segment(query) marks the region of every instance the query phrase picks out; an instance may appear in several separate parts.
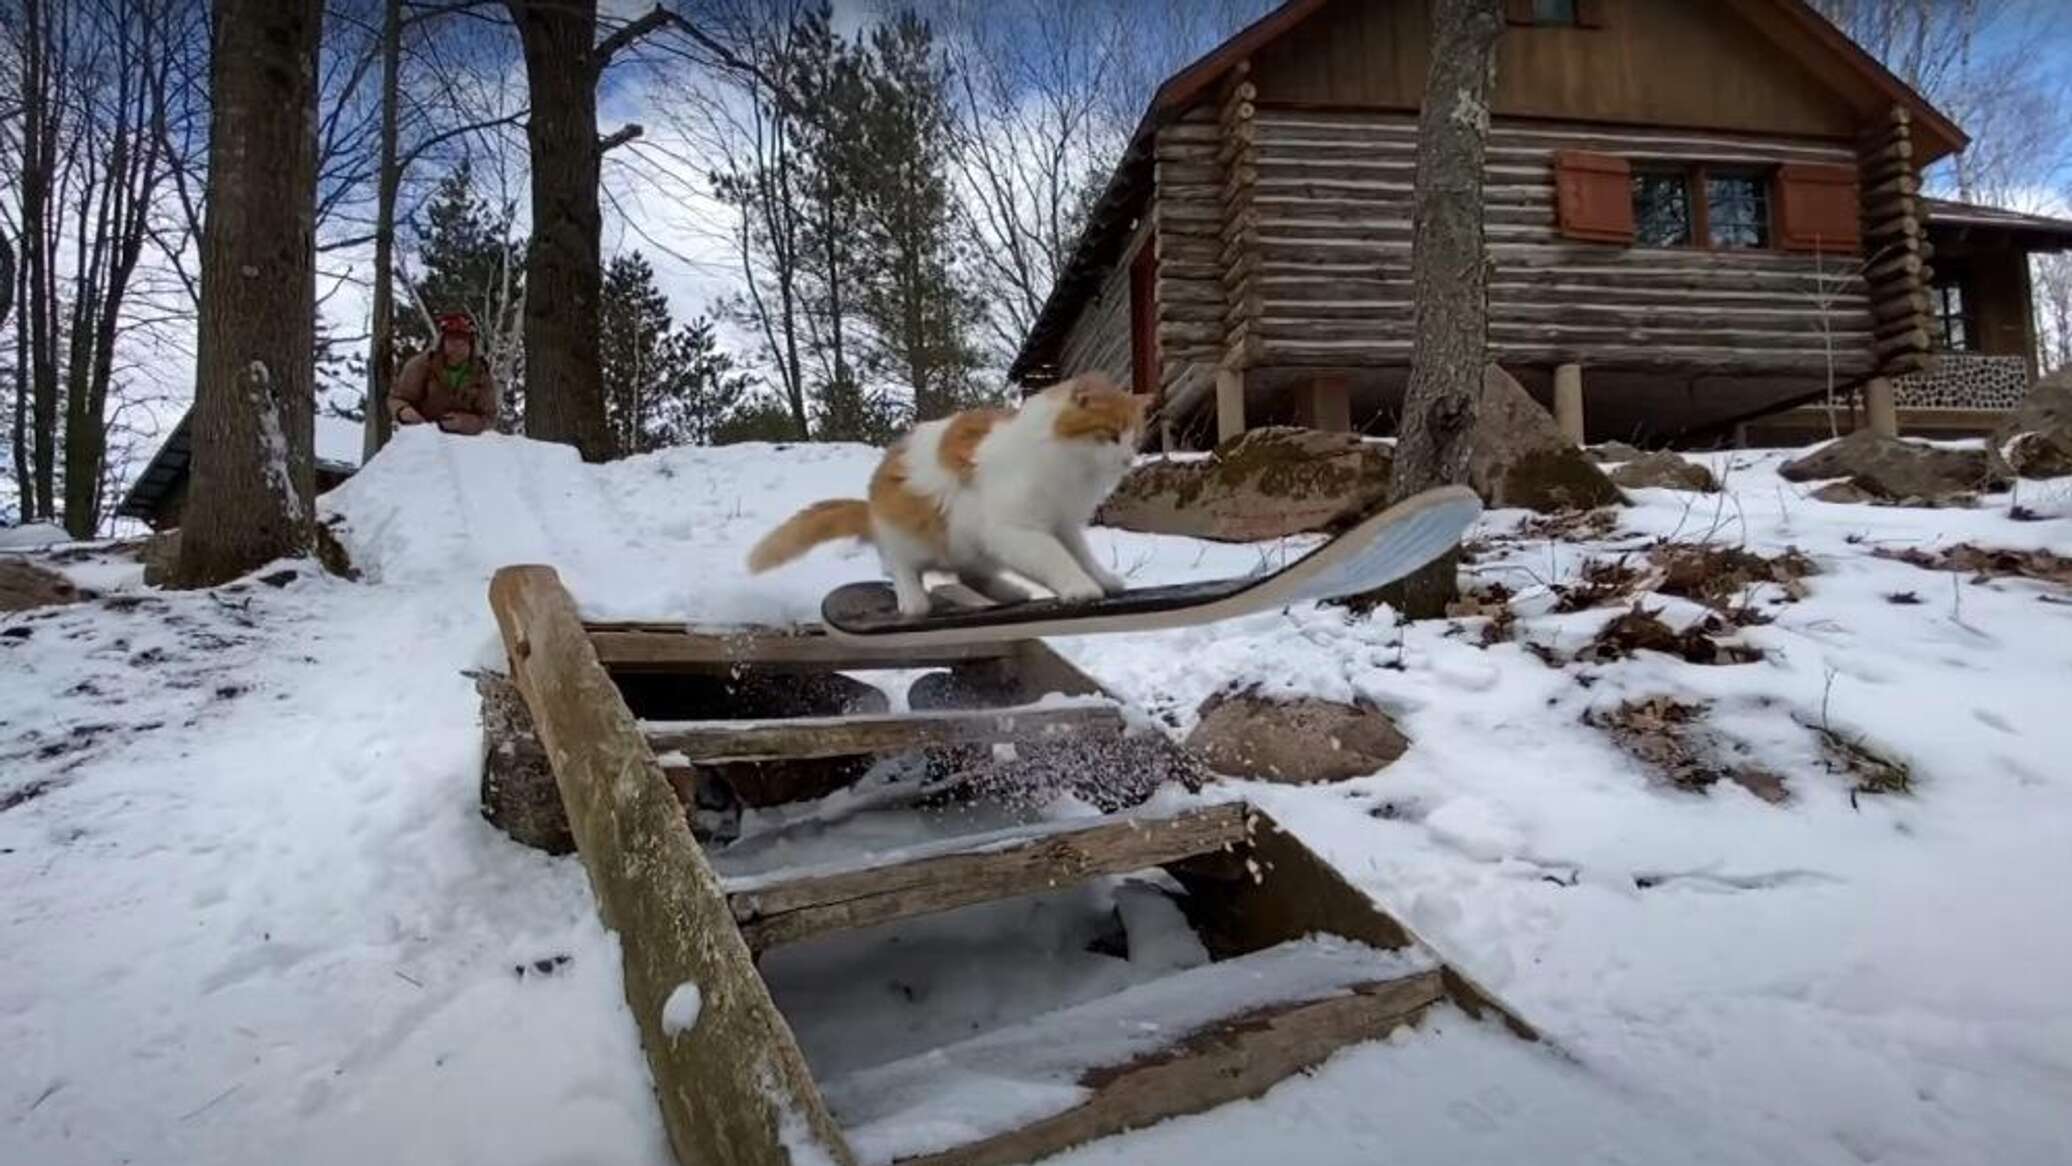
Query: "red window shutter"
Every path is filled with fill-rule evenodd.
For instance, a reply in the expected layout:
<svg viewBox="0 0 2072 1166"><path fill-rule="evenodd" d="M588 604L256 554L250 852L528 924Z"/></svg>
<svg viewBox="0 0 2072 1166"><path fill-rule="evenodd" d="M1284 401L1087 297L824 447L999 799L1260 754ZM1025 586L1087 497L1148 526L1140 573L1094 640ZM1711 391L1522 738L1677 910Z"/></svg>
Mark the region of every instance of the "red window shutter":
<svg viewBox="0 0 2072 1166"><path fill-rule="evenodd" d="M1573 151L1557 151L1554 164L1557 193L1557 223L1560 234L1568 238L1607 243L1631 243L1635 235L1630 164L1619 156Z"/></svg>
<svg viewBox="0 0 2072 1166"><path fill-rule="evenodd" d="M1534 23L1534 9L1533 0L1506 0L1505 8L1507 21L1513 24L1530 25Z"/></svg>
<svg viewBox="0 0 2072 1166"><path fill-rule="evenodd" d="M1798 164L1786 164L1778 170L1779 235L1782 247L1787 250L1845 252L1858 251L1861 242L1860 203L1857 171L1853 167Z"/></svg>
<svg viewBox="0 0 2072 1166"><path fill-rule="evenodd" d="M1575 0L1576 26L1584 28L1599 28L1604 26L1603 0Z"/></svg>
<svg viewBox="0 0 2072 1166"><path fill-rule="evenodd" d="M1157 238L1155 232L1147 236L1131 263L1129 290L1130 297L1132 394L1158 394L1161 382L1157 330L1156 283L1156 254Z"/></svg>

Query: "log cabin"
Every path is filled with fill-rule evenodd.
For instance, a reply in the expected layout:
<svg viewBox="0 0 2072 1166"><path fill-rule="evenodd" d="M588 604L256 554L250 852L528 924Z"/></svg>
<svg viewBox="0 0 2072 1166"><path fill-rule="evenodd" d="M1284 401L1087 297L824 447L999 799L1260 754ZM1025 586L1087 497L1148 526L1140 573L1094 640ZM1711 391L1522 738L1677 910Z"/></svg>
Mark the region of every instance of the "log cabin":
<svg viewBox="0 0 2072 1166"><path fill-rule="evenodd" d="M1553 409L1572 439L1689 445L1832 413L1835 402L1859 402L1870 425L1965 432L2021 397L2036 372L2027 255L2072 246L2072 223L1924 197L1921 172L1967 145L1960 128L1800 0L1507 0L1491 106L1484 193L1491 355ZM1200 448L1264 423L1390 432L1409 375L1415 150L1428 35L1425 0L1289 0L1162 84L1102 193L1065 269L1013 362L1009 375L1027 389L1096 368L1154 398L1164 448Z"/></svg>

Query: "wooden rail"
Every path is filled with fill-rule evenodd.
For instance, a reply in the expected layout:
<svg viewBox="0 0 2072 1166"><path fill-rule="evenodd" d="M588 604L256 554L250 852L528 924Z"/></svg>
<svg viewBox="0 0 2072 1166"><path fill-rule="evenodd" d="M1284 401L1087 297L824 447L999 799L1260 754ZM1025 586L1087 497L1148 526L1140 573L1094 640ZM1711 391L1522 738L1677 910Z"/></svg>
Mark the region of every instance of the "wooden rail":
<svg viewBox="0 0 2072 1166"><path fill-rule="evenodd" d="M790 1166L785 1136L810 1141L830 1160L848 1166L854 1159L815 1085L794 1036L769 995L734 921L719 879L692 838L683 810L591 643L572 601L551 567L503 567L492 579L490 595L516 683L534 715L605 925L619 934L626 998L639 1029L672 1148L682 1166L721 1162L757 1166ZM687 1032L664 1028L664 1005L686 985L703 999Z"/></svg>
<svg viewBox="0 0 2072 1166"><path fill-rule="evenodd" d="M650 746L658 753L679 753L687 762L712 764L751 761L818 758L897 752L917 748L988 744L1066 736L1114 737L1127 727L1119 709L1111 705L1069 705L1065 706L750 720L679 722L649 722L642 725Z"/></svg>

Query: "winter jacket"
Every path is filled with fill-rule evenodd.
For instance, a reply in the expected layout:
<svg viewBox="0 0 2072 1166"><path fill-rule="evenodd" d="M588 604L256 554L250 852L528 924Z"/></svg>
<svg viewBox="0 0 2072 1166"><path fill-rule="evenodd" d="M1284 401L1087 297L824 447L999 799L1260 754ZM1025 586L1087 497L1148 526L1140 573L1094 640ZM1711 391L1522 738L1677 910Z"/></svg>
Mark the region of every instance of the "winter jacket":
<svg viewBox="0 0 2072 1166"><path fill-rule="evenodd" d="M416 410L427 422L441 423L452 432L477 434L494 425L497 412L497 392L486 360L472 354L464 365L448 366L436 347L411 357L403 366L389 394L388 407L392 417L406 405Z"/></svg>

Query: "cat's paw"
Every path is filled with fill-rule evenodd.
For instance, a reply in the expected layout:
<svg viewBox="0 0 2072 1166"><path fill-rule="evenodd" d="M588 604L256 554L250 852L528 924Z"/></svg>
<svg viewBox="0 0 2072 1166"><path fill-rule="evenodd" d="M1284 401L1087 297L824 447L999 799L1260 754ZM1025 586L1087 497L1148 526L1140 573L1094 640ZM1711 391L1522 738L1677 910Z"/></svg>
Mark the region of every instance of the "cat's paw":
<svg viewBox="0 0 2072 1166"><path fill-rule="evenodd" d="M897 607L900 614L907 617L916 617L928 615L931 610L931 603L929 597L924 594L918 597L909 597L903 596L898 599Z"/></svg>
<svg viewBox="0 0 2072 1166"><path fill-rule="evenodd" d="M1098 584L1081 584L1075 583L1059 588L1056 593L1060 600L1068 602L1087 602L1101 600L1106 594Z"/></svg>

